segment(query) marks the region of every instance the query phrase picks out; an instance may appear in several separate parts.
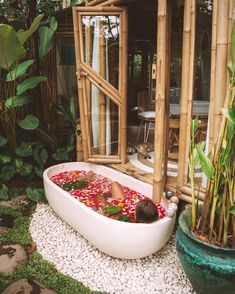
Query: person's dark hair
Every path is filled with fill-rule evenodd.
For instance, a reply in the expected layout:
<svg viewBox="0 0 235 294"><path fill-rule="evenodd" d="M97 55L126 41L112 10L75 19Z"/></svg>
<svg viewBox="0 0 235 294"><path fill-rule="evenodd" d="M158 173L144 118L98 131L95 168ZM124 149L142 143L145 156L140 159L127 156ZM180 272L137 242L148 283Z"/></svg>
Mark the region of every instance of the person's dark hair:
<svg viewBox="0 0 235 294"><path fill-rule="evenodd" d="M142 200L141 200L137 203L135 213L136 211L136 222L139 223L150 223L156 221L158 218L158 211L156 205L149 199L144 199Z"/></svg>

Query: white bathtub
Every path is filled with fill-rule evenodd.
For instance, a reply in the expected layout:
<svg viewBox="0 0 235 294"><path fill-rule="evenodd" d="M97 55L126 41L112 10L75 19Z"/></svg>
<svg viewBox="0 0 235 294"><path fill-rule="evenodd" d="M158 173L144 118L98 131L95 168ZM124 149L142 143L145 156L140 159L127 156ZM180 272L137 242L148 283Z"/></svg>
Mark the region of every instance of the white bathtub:
<svg viewBox="0 0 235 294"><path fill-rule="evenodd" d="M108 218L97 213L73 197L67 192L63 190L51 181L50 177L63 171L78 170L92 170L96 173L104 176L114 181L117 181L126 186L151 198L152 192L152 186L148 184L107 167L99 165L81 162L75 162L56 165L45 170L43 174L43 178L46 198L53 210L65 221L81 234L87 240L101 251L111 256L124 259L132 259L145 257L157 251L163 247L168 240L172 232L176 218L170 218L166 217L160 220L150 224L129 223L115 220ZM161 204L166 208L168 203L164 197Z"/></svg>

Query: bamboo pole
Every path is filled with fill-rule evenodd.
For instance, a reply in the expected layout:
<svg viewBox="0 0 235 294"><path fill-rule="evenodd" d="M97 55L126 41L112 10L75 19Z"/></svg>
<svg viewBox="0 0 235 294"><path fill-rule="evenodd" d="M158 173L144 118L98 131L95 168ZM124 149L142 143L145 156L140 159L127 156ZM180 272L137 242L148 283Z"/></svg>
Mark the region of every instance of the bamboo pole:
<svg viewBox="0 0 235 294"><path fill-rule="evenodd" d="M83 98L82 83L81 78L79 74L80 73L81 57L80 47L79 43L79 39L78 32L79 34L78 25L78 17L76 9L73 6L72 12L73 10L73 18L74 32L75 46L76 52L75 50L76 58L76 70L78 74L77 76L78 90L79 97L80 113L81 124L84 125L85 125L84 106ZM85 129L82 128L82 141L84 157L84 161L87 161L88 158L87 141Z"/></svg>
<svg viewBox="0 0 235 294"><path fill-rule="evenodd" d="M222 115L221 109L223 106L226 95L227 77L227 67L228 45L228 28L229 6L229 0L218 0L217 15L217 25L216 48L216 67L215 86L214 118L214 126L213 139L213 143L216 143L219 133L221 123Z"/></svg>
<svg viewBox="0 0 235 294"><path fill-rule="evenodd" d="M80 74L82 86L83 99L84 111L85 123L84 132L87 139L87 152L89 157L91 153L91 133L90 114L88 105L91 103L88 102L88 98L90 101L90 97L87 96L86 87L86 80L84 76L82 74L82 65L85 61L84 54L84 49L83 44L84 46L83 37L83 36L82 16L79 14L78 15L78 20L79 38L79 42L81 58L80 71L79 75Z"/></svg>
<svg viewBox="0 0 235 294"><path fill-rule="evenodd" d="M123 30L122 22L122 18L120 15L120 25L119 29L121 33L120 35L119 33L119 55L118 76L118 89L120 94L121 94L120 92L122 89L122 60L123 56L122 45L122 28ZM118 155L121 157L122 133L122 124L121 117L123 108L122 105L122 100L119 108L118 106L118 143Z"/></svg>
<svg viewBox="0 0 235 294"><path fill-rule="evenodd" d="M85 61L90 67L92 62L91 57L91 30L90 25L85 25ZM91 84L89 80L87 79L85 79L86 83L86 95L87 99L86 100L87 108L86 112L88 117L87 116L86 120L88 119L90 122L91 108ZM88 135L88 154L92 153L91 152L91 144L90 131L90 127L88 124L88 131L87 129ZM85 17L89 22L90 24L90 16L82 16L81 18ZM81 38L80 41L82 41Z"/></svg>
<svg viewBox="0 0 235 294"><path fill-rule="evenodd" d="M181 192L187 195L192 196L192 192L191 187L184 186L181 188ZM197 190L195 193L196 198L200 199L200 200L204 201L205 197L205 193L204 193L199 190L199 193Z"/></svg>
<svg viewBox="0 0 235 294"><path fill-rule="evenodd" d="M115 5L117 6L122 4L126 1L124 0L107 0L99 4L98 5L98 6L102 6Z"/></svg>
<svg viewBox="0 0 235 294"><path fill-rule="evenodd" d="M92 60L91 51L92 53L91 42L91 29L90 25L86 25L85 28L85 46L86 60L86 64L89 66L91 66ZM91 84L89 80L87 78L86 80L86 88L88 100L87 102L88 104L88 111L90 114L90 106L91 88ZM90 24L90 16L86 16L86 17Z"/></svg>
<svg viewBox="0 0 235 294"><path fill-rule="evenodd" d="M84 64L81 64L81 67L84 72L85 76L90 76L100 87L104 88L104 90L110 94L108 95L114 98L116 103L121 104L123 99L117 89L116 89L111 85L103 78L97 75L97 74L93 69L88 66Z"/></svg>
<svg viewBox="0 0 235 294"><path fill-rule="evenodd" d="M82 91L84 99L84 110L85 126L84 131L86 135L87 141L87 147L88 157L90 157L92 152L91 147L92 143L91 134L91 122L90 124L91 118L90 116L91 114L88 109L88 99L86 89L86 79L84 78L82 78Z"/></svg>
<svg viewBox="0 0 235 294"><path fill-rule="evenodd" d="M232 30L233 24L233 10L234 2L233 0L229 0L229 11L228 28L228 49L227 64L229 63L231 57L230 53L231 43Z"/></svg>
<svg viewBox="0 0 235 294"><path fill-rule="evenodd" d="M161 200L163 192L164 182L163 170L164 170L163 164L164 158L164 147L165 143L164 138L165 111L166 84L166 48L167 26L167 0L158 0L157 27L157 82L158 82L156 94L156 104L155 108L156 116L154 144L154 163L153 186L153 201L158 204Z"/></svg>
<svg viewBox="0 0 235 294"><path fill-rule="evenodd" d="M192 63L190 59L191 53L191 39L192 35L191 9L193 4L195 0L188 0L190 1L185 1L184 12L183 37L182 62L182 75L181 98L180 121L179 146L178 169L177 188L177 192L179 193L182 186L187 182L187 178L185 178L185 172L184 174L185 166L186 150L187 146L188 122L188 112L189 108L188 106L189 84L190 66L192 66Z"/></svg>
<svg viewBox="0 0 235 294"><path fill-rule="evenodd" d="M109 156L105 155L95 154L91 157L101 159L101 158L108 159L106 158L117 160L115 159L119 160L118 159L120 160L119 156L115 155L107 155Z"/></svg>
<svg viewBox="0 0 235 294"><path fill-rule="evenodd" d="M93 84L107 96L118 105L122 105L121 104L120 102L116 100L116 98L111 95L108 91L105 91L107 90L103 88L102 85L101 85L94 80L91 76L87 75L86 74L86 79L87 79ZM84 74L83 72L82 75Z"/></svg>
<svg viewBox="0 0 235 294"><path fill-rule="evenodd" d="M178 196L180 200L182 200L190 204L192 204L192 200L191 196L190 196L183 194L179 194L179 196ZM198 205L203 205L203 201L199 200L198 201Z"/></svg>
<svg viewBox="0 0 235 294"><path fill-rule="evenodd" d="M216 70L216 52L217 24L217 4L218 0L214 0L213 3L212 24L212 30L211 59L211 69L210 90L210 99L209 120L209 149L213 148L212 147L213 142L214 126L215 96L215 90Z"/></svg>
<svg viewBox="0 0 235 294"><path fill-rule="evenodd" d="M171 57L170 54L171 42L171 38L172 16L172 12L171 7L172 9L172 3L168 1L167 18L167 27L166 31L167 31L166 35L167 33L166 41L167 39L166 47L167 45L166 52L166 64L167 68L166 73L166 99L165 103L166 107L165 112L166 113L165 118L165 129L164 133L165 137L164 142L165 140L164 161L164 174L165 178L167 175L168 155L169 135L170 114L170 101L169 97L170 81L170 72L171 74L170 67L170 61Z"/></svg>
<svg viewBox="0 0 235 294"><path fill-rule="evenodd" d="M123 8L123 13L121 16L121 27L120 29L121 33L119 41L120 51L121 69L120 67L121 74L122 72L120 83L120 91L122 99L121 112L122 113L118 116L121 122L120 139L121 145L120 156L123 163L127 162L126 161L127 138L127 90L128 68L128 15L127 8Z"/></svg>
<svg viewBox="0 0 235 294"><path fill-rule="evenodd" d="M77 138L77 146L76 151L77 157L77 161L82 161L84 160L83 151L82 143L81 130L81 126L80 122L77 122L76 130Z"/></svg>
<svg viewBox="0 0 235 294"><path fill-rule="evenodd" d="M108 164L113 163L122 163L122 161L120 159L106 158L101 157L103 158L96 158L92 157L94 158L90 158L89 157L88 162L95 163L104 163Z"/></svg>
<svg viewBox="0 0 235 294"><path fill-rule="evenodd" d="M187 120L187 126L186 130L187 130L185 141L186 141L185 153L184 164L184 182L186 183L188 180L188 160L190 145L190 134L191 130L190 127L192 115L193 96L194 88L194 80L195 70L194 66L195 58L195 49L196 29L196 5L195 0L193 0L191 6L191 23L190 50L190 54L189 75L188 82L189 80L188 99Z"/></svg>
<svg viewBox="0 0 235 294"><path fill-rule="evenodd" d="M95 6L101 3L107 1L105 0L94 0L90 1L85 5L90 6Z"/></svg>
<svg viewBox="0 0 235 294"><path fill-rule="evenodd" d="M115 15L122 12L123 10L124 9L117 7L103 6L99 6L91 7L92 6L79 7L81 6L77 7L73 6L73 9L78 10L81 15L83 14L88 15L92 15L94 13L96 15L98 15L98 13L102 13L102 15L107 15L111 13L113 14L111 15Z"/></svg>
<svg viewBox="0 0 235 294"><path fill-rule="evenodd" d="M106 152L106 98L103 92L99 90L99 139L98 137L99 145L99 153L103 156ZM99 52L100 74L105 80L106 74L106 53L105 55L106 48L106 44L104 36L103 27L103 22L100 22L99 27L100 25L100 30L99 45L100 49Z"/></svg>

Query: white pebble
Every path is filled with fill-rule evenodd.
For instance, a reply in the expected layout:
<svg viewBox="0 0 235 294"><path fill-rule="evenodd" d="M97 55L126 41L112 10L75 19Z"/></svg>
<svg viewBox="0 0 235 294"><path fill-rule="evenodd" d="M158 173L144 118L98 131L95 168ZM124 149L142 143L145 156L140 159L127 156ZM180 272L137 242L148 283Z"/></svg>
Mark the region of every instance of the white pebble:
<svg viewBox="0 0 235 294"><path fill-rule="evenodd" d="M157 293L162 294L195 293L191 285L181 267L175 248L174 234L163 249L148 257L135 260L122 260L113 258L99 251L56 215L48 205L42 204L38 204L37 208L32 218L30 226L30 231L33 239L37 246L38 252L48 261L53 263L58 271L66 275L69 275L94 291L103 291L112 294L130 294L134 293L139 294L146 294Z"/></svg>

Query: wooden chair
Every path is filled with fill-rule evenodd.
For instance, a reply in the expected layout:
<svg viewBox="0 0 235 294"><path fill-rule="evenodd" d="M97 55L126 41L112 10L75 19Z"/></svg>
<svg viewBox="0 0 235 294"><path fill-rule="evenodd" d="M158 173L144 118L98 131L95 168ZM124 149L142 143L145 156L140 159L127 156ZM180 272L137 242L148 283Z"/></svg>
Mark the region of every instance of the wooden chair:
<svg viewBox="0 0 235 294"><path fill-rule="evenodd" d="M177 118L170 117L169 122L169 134L168 151L168 157L172 159L178 159L178 154L179 138L180 120L181 119Z"/></svg>
<svg viewBox="0 0 235 294"><path fill-rule="evenodd" d="M180 124L180 119L178 118L170 117L169 122L169 133L168 152L168 157L171 159L178 159L179 136ZM207 126L207 121L199 120L198 131L197 129L196 138L196 143L202 140L205 140L206 136Z"/></svg>

